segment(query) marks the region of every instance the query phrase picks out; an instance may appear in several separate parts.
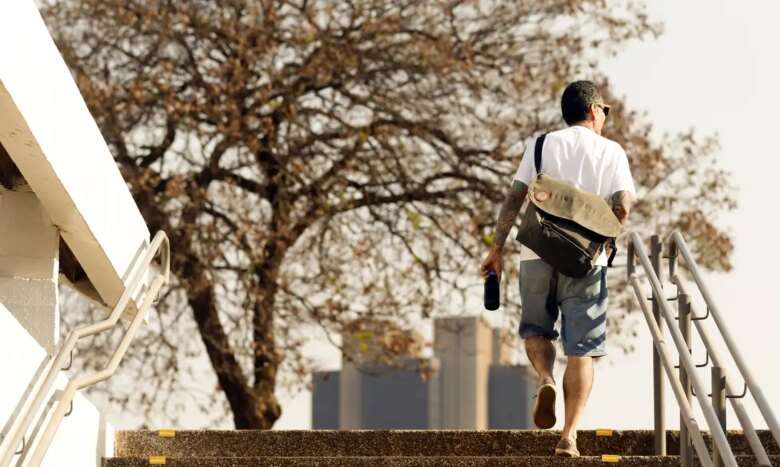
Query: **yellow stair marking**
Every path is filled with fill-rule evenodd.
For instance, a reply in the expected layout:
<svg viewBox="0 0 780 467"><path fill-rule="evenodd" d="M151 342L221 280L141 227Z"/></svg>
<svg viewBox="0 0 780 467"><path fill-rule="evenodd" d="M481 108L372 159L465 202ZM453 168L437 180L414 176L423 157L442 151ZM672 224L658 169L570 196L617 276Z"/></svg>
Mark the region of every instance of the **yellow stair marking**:
<svg viewBox="0 0 780 467"><path fill-rule="evenodd" d="M596 432L596 436L603 437L609 437L613 436L613 430L609 429L597 429Z"/></svg>
<svg viewBox="0 0 780 467"><path fill-rule="evenodd" d="M174 429L160 429L159 432L159 436L165 438L174 438L176 433Z"/></svg>
<svg viewBox="0 0 780 467"><path fill-rule="evenodd" d="M601 457L602 462L613 463L619 463L621 458L619 455L612 455L606 454Z"/></svg>
<svg viewBox="0 0 780 467"><path fill-rule="evenodd" d="M165 465L166 463L166 457L164 456L151 456L149 459L149 464L152 465Z"/></svg>

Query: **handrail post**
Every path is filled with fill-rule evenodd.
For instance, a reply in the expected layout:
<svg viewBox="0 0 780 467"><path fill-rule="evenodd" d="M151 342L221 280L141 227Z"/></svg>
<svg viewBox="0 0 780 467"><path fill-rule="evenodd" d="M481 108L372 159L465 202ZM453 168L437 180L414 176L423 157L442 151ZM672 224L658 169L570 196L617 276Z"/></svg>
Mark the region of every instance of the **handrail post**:
<svg viewBox="0 0 780 467"><path fill-rule="evenodd" d="M673 238L668 240L668 252L667 257L669 261L669 270L668 268L669 275L669 279L672 280L676 275L677 260L678 254L677 246Z"/></svg>
<svg viewBox="0 0 780 467"><path fill-rule="evenodd" d="M683 293L678 293L678 312L679 326L687 347L689 354L691 351L691 312L690 297ZM693 448L691 441L690 434L683 418L683 413L681 409L680 414L680 429L679 433L680 453L681 467L693 467ZM681 385L684 391L686 399L691 402L692 396L689 379L681 358L679 358L679 374ZM670 265L670 272L674 269ZM673 256L669 261L674 261Z"/></svg>
<svg viewBox="0 0 780 467"><path fill-rule="evenodd" d="M726 433L726 374L725 369L714 365L711 369L712 389L712 399L713 407L724 433ZM722 467L724 464L716 445L713 443L712 452L713 450L713 463L714 467Z"/></svg>
<svg viewBox="0 0 780 467"><path fill-rule="evenodd" d="M655 455L666 456L666 431L664 399L664 382L660 358L657 349L653 345L653 374L654 396L654 405ZM660 282L662 282L661 265L661 261L663 245L659 235L653 235L651 238L651 260L652 266ZM660 304L653 293L652 304L652 312L663 336L663 320L661 319Z"/></svg>

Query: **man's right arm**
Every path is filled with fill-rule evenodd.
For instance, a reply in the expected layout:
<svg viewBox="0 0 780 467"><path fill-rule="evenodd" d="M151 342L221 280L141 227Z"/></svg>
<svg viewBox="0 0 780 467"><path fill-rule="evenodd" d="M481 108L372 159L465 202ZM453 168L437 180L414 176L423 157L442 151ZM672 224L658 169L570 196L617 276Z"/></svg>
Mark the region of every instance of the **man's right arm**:
<svg viewBox="0 0 780 467"><path fill-rule="evenodd" d="M487 277L489 271L493 270L498 274L499 282L501 278L502 262L502 251L507 237L511 229L515 222L524 200L528 189L526 184L518 180L514 180L501 207L497 224L494 236L494 240L487 257L482 263L480 267L480 274L483 278Z"/></svg>
<svg viewBox="0 0 780 467"><path fill-rule="evenodd" d="M519 180L514 180L508 193L500 210L496 228L493 249L501 252L511 228L515 223L528 190L527 185Z"/></svg>
<svg viewBox="0 0 780 467"><path fill-rule="evenodd" d="M533 144L527 144L525 151L511 185L501 206L492 244L487 257L480 266L480 273L483 278L487 277L489 271L494 270L498 275L500 281L502 266L502 251L510 231L516 220L525 199L528 189L527 183L521 180L531 180L533 176Z"/></svg>
<svg viewBox="0 0 780 467"><path fill-rule="evenodd" d="M611 199L612 208L613 212L618 219L621 225L624 225L632 208L635 201L634 195L628 191L619 191L614 193Z"/></svg>

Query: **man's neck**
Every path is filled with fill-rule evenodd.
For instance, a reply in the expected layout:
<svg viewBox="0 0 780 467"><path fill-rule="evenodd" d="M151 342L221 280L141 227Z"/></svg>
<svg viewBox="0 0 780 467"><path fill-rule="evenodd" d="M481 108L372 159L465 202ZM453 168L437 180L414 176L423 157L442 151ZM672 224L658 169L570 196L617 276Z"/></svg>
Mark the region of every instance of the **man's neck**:
<svg viewBox="0 0 780 467"><path fill-rule="evenodd" d="M599 134L600 133L595 130L593 122L589 120L584 120L584 121L573 124L572 126L579 126L587 128Z"/></svg>

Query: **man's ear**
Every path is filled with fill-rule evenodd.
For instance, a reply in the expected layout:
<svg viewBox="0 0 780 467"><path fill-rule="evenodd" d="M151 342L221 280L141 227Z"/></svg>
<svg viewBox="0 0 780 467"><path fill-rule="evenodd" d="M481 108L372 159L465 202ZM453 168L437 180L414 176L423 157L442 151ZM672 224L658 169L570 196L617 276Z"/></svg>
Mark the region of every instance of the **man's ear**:
<svg viewBox="0 0 780 467"><path fill-rule="evenodd" d="M595 104L590 104L587 111L586 112L586 119L590 121L594 121L595 123L596 117L596 112L595 108L596 108Z"/></svg>

